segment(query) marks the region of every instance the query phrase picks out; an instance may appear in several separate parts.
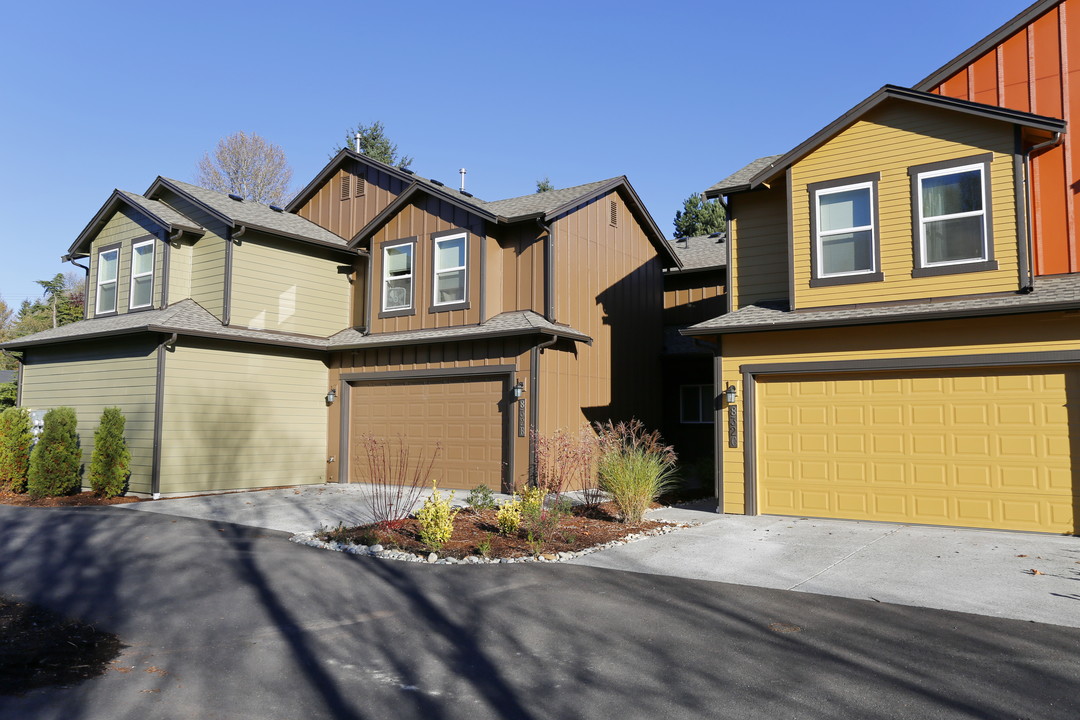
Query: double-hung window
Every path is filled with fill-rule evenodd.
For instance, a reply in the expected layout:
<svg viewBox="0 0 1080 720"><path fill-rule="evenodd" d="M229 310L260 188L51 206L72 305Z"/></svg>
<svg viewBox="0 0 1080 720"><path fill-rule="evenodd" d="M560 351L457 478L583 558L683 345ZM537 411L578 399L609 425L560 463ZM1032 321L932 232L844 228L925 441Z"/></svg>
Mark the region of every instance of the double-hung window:
<svg viewBox="0 0 1080 720"><path fill-rule="evenodd" d="M811 281L811 286L821 286L882 280L879 264L876 191L878 174L812 184L808 187L811 197L811 219L814 244L812 254L813 275Z"/></svg>
<svg viewBox="0 0 1080 720"><path fill-rule="evenodd" d="M989 195L989 164L992 156L986 156L913 167L909 169L912 179L915 261L913 274L917 276L936 275L997 268L992 253Z"/></svg>
<svg viewBox="0 0 1080 720"><path fill-rule="evenodd" d="M415 244L414 240L383 245L383 291L382 304L384 313L394 313L411 310L413 306L414 276L414 258Z"/></svg>
<svg viewBox="0 0 1080 720"><path fill-rule="evenodd" d="M448 309L448 306L460 306L467 301L467 264L468 246L466 233L455 233L433 237L433 308L438 309Z"/></svg>
<svg viewBox="0 0 1080 720"><path fill-rule="evenodd" d="M132 245L130 308L135 309L150 307L152 303L153 291L154 249L154 240L149 240Z"/></svg>
<svg viewBox="0 0 1080 720"><path fill-rule="evenodd" d="M117 290L120 250L119 246L101 250L98 254L97 261L97 273L95 314L102 314L115 313L117 309Z"/></svg>

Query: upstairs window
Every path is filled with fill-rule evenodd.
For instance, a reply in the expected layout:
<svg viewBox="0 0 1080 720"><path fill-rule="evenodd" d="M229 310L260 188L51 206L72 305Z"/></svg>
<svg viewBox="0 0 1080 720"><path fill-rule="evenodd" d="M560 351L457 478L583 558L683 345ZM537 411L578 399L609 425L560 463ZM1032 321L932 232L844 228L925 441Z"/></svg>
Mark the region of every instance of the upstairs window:
<svg viewBox="0 0 1080 720"><path fill-rule="evenodd" d="M915 276L935 275L997 268L992 256L989 185L989 165L992 155L911 167L914 223Z"/></svg>
<svg viewBox="0 0 1080 720"><path fill-rule="evenodd" d="M433 272L433 307L463 304L466 299L467 265L467 237L465 233L457 233L449 235L437 236L433 238L434 251Z"/></svg>
<svg viewBox="0 0 1080 720"><path fill-rule="evenodd" d="M413 296L414 242L410 241L391 245L383 246L383 312L389 312L409 310L413 307Z"/></svg>
<svg viewBox="0 0 1080 720"><path fill-rule="evenodd" d="M878 263L877 194L876 190L878 174L812 184L808 187L811 197L811 218L813 237L812 261L813 269L811 286L819 286L872 281L882 279Z"/></svg>
<svg viewBox="0 0 1080 720"><path fill-rule="evenodd" d="M130 308L135 309L150 307L152 303L153 289L154 254L154 240L137 243L132 246Z"/></svg>
<svg viewBox="0 0 1080 720"><path fill-rule="evenodd" d="M117 288L119 257L120 251L119 247L113 247L108 249L104 249L99 252L97 260L96 314L116 313L117 309Z"/></svg>

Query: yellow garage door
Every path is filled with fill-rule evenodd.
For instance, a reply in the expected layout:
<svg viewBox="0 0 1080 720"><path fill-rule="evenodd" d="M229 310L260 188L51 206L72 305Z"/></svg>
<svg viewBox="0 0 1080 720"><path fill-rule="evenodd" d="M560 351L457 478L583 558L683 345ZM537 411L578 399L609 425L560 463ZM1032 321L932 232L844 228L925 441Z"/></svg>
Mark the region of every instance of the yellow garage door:
<svg viewBox="0 0 1080 720"><path fill-rule="evenodd" d="M758 510L763 513L1056 532L1075 532L1078 495L1071 459L1070 425L1080 421L1080 401L1070 408L1066 398L1080 398L1080 373L1074 366L800 377L777 376L759 380L758 473Z"/></svg>
<svg viewBox="0 0 1080 720"><path fill-rule="evenodd" d="M365 433L392 441L402 438L415 459L422 449L425 457L430 458L437 444L442 448L431 475L442 488L471 489L482 483L498 492L503 486L503 418L499 405L504 399L503 380L488 376L467 378L364 382L358 383L351 389L350 427L355 469L357 457L365 461L361 438ZM361 482L363 475L361 468L352 471L351 480Z"/></svg>

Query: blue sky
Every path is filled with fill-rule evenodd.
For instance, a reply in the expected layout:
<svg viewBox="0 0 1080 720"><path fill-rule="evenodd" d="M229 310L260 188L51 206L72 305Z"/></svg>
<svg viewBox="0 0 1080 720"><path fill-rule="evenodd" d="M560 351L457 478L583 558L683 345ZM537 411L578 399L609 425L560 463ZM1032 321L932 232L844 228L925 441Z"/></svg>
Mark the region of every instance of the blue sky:
<svg viewBox="0 0 1080 720"><path fill-rule="evenodd" d="M488 201L528 193L545 174L558 188L626 174L665 233L682 201L756 157L787 151L886 83L912 85L1026 7L1026 0L970 0L707 2L487 2L282 2L18 3L7 9L0 61L0 296L13 306L41 291L33 281L76 269L58 260L115 187L142 193L158 174L191 181L197 160L223 137L239 130L258 133L287 151L298 190L324 165L349 126L381 120L419 174L456 185L458 167L468 168L468 190Z"/></svg>

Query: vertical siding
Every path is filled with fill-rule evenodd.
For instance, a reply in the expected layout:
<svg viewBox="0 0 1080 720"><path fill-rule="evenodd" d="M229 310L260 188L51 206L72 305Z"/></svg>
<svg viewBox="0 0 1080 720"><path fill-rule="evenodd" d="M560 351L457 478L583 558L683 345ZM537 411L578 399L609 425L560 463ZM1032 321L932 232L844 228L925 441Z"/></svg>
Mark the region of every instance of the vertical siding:
<svg viewBox="0 0 1080 720"><path fill-rule="evenodd" d="M733 309L761 302L787 299L789 294L787 200L785 180L777 180L770 189L739 194L733 198L733 239L730 273Z"/></svg>
<svg viewBox="0 0 1080 720"><path fill-rule="evenodd" d="M291 485L322 482L325 470L327 369L324 361L314 356L301 356L249 347L234 349L209 345L195 345L182 340L166 357L162 436L161 493L185 493Z"/></svg>
<svg viewBox="0 0 1080 720"><path fill-rule="evenodd" d="M525 223L504 229L499 237L500 263L488 265L501 270L503 311L532 310L541 314L545 313L544 302L544 232L534 223Z"/></svg>
<svg viewBox="0 0 1080 720"><path fill-rule="evenodd" d="M106 343L81 343L49 348L26 350L23 371L22 399L24 407L34 410L68 406L76 409L84 466L88 468L93 447L93 436L104 408L112 406L120 407L126 419L125 435L132 457L129 491L149 494L151 486L156 367L156 346L153 340L114 339ZM89 482L84 473L84 487Z"/></svg>
<svg viewBox="0 0 1080 720"><path fill-rule="evenodd" d="M149 239L155 239L153 305L161 304L162 290L162 273L164 245L158 238L160 229L132 208L122 206L106 223L92 242L90 250L90 271L87 286L88 317L93 317L96 311L97 291L98 253L102 247L120 244L117 290L117 312L121 314L129 311L132 252L132 243Z"/></svg>
<svg viewBox="0 0 1080 720"><path fill-rule="evenodd" d="M331 176L296 213L301 216L348 240L352 238L401 193L406 184L384 172L348 159L340 170ZM347 174L350 179L351 191L348 199L341 199L341 181ZM364 177L364 196L355 196L355 183L359 177Z"/></svg>
<svg viewBox="0 0 1080 720"><path fill-rule="evenodd" d="M941 94L1064 119L1069 122L1080 113L1080 84L1080 27L1070 30L1067 19L1080 17L1080 0L1064 0L935 87L924 89ZM1039 154L1033 160L1031 191L1035 248L1035 270L1040 276L1080 271L1080 244L1077 237L1075 210L1076 196L1080 189L1080 147L1071 133L1066 133L1062 145Z"/></svg>
<svg viewBox="0 0 1080 720"><path fill-rule="evenodd" d="M190 270L190 297L221 320L224 310L224 293L226 241L228 230L222 222L192 203L173 193L165 192L159 199L183 214L205 229L206 233L194 242L191 249Z"/></svg>
<svg viewBox="0 0 1080 720"><path fill-rule="evenodd" d="M724 305L725 275L724 271L706 271L664 275L664 324L692 324L710 319L724 313Z"/></svg>
<svg viewBox="0 0 1080 720"><path fill-rule="evenodd" d="M485 222L464 210L436 198L422 197L405 207L379 230L371 239L372 285L369 291L372 304L371 332L376 333L421 329L428 329L479 323L480 294L483 284L480 274L485 228ZM433 296L432 233L459 229L469 233L469 248L467 272L467 298L471 307L463 310L431 312ZM382 307L382 243L416 236L413 274L414 282L413 295L415 314L386 318L378 318Z"/></svg>
<svg viewBox="0 0 1080 720"><path fill-rule="evenodd" d="M1013 161L1013 133L1011 125L903 103L892 103L870 113L795 165L792 170L796 308L831 306L855 302L889 301L1016 290L1018 286L1018 258ZM989 151L995 153L991 173L994 250L999 270L915 278L911 276L914 267L911 184L907 169L914 165L974 156ZM880 171L878 187L878 216L882 281L810 288L813 235L810 216L810 196L805 187L811 183L860 175Z"/></svg>
<svg viewBox="0 0 1080 720"><path fill-rule="evenodd" d="M639 418L653 428L658 427L660 411L659 357L662 340L663 277L655 249L616 190L575 209L555 221L555 319L589 335L594 341L592 345L564 342L543 351L540 358L541 389L539 431L548 433L560 428L573 429L586 422ZM610 226L610 201L617 205L618 226Z"/></svg>
<svg viewBox="0 0 1080 720"><path fill-rule="evenodd" d="M377 348L336 353L330 359L330 387L341 388L341 373L366 373L407 370L436 372L456 368L477 368L496 365L510 365L514 367L515 379L524 380L527 386L531 368L529 351L537 338L529 336L494 339L485 341ZM511 406L508 410L512 415L509 423L514 457L514 484L520 486L528 479L529 447L528 438L518 437L516 409ZM354 449L343 450L340 446L340 413L344 403L338 402L330 408L328 432L328 455L339 459L335 465L340 466L341 458L353 457ZM336 482L339 478L339 467L328 464L326 482ZM534 402L527 394L526 403Z"/></svg>
<svg viewBox="0 0 1080 720"><path fill-rule="evenodd" d="M350 285L347 274L338 271L339 266L352 264L348 256L289 241L280 240L250 231L233 250L233 270L230 324L239 326L321 336L328 336L349 326Z"/></svg>

